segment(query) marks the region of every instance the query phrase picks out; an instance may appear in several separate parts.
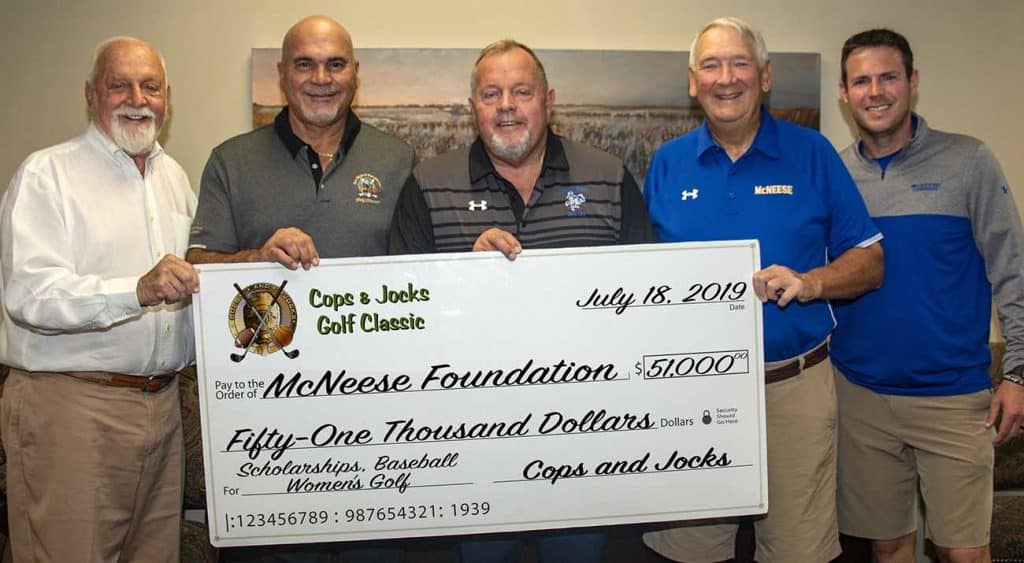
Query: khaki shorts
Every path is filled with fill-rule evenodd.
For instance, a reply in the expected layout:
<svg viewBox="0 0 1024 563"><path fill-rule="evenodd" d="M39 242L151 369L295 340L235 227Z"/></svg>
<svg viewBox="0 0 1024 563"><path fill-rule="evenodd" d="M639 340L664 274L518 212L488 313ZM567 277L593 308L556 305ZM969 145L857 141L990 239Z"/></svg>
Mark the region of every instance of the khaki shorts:
<svg viewBox="0 0 1024 563"><path fill-rule="evenodd" d="M949 548L985 547L989 542L993 494L994 428L983 427L993 395L989 389L969 394L939 397L884 395L852 383L836 369L840 417L839 437L838 502L840 528L845 534L874 539L894 539L916 531L916 495L919 486L926 513L926 534L937 545Z"/></svg>
<svg viewBox="0 0 1024 563"><path fill-rule="evenodd" d="M759 563L828 562L840 554L836 521L835 495L836 445L836 398L831 363L826 360L804 371L798 376L766 386L767 455L769 511L766 517L755 522L756 538L756 558ZM692 563L709 563L734 558L737 524L689 525L688 526L646 533L643 540L651 549L670 559Z"/></svg>

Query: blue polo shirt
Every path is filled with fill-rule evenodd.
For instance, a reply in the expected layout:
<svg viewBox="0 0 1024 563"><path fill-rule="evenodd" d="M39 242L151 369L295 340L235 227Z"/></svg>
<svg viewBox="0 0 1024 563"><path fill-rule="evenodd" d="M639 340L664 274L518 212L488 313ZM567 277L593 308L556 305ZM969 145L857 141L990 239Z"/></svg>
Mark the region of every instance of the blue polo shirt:
<svg viewBox="0 0 1024 563"><path fill-rule="evenodd" d="M801 273L823 265L854 247L867 246L881 238L850 175L829 141L813 130L775 119L762 107L760 128L750 148L734 163L712 137L706 124L663 145L654 155L646 180L644 194L654 228L662 242L758 239L763 267L778 263ZM830 334L835 325L831 307L827 301L819 300L805 304L793 302L781 309L772 301L763 306L765 361L779 361L808 352Z"/></svg>

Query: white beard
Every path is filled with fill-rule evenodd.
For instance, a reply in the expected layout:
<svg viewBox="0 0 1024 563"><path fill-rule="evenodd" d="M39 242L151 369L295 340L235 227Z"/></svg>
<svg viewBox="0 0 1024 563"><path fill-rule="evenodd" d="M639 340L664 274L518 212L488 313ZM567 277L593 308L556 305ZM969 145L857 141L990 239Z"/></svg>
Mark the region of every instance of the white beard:
<svg viewBox="0 0 1024 563"><path fill-rule="evenodd" d="M339 116L342 114L342 103L337 103L332 107L319 107L315 109L306 106L300 102L296 108L302 120L322 127L326 127L338 121ZM303 94L312 95L341 95L341 89L335 86L309 86L303 90Z"/></svg>
<svg viewBox="0 0 1024 563"><path fill-rule="evenodd" d="M156 125L155 113L150 108L132 108L122 107L114 110L108 124L112 139L116 145L130 155L135 156L150 153L156 141L159 131ZM123 127L119 116L145 116L151 118L138 125Z"/></svg>
<svg viewBox="0 0 1024 563"><path fill-rule="evenodd" d="M323 127L329 126L337 121L341 111L341 104L331 108L326 108L318 110L311 110L301 105L297 108L300 115L303 121Z"/></svg>
<svg viewBox="0 0 1024 563"><path fill-rule="evenodd" d="M515 162L520 160L525 157L531 148L533 139L530 131L526 130L519 138L508 141L504 140L496 131L491 133L489 145L490 151L503 160Z"/></svg>

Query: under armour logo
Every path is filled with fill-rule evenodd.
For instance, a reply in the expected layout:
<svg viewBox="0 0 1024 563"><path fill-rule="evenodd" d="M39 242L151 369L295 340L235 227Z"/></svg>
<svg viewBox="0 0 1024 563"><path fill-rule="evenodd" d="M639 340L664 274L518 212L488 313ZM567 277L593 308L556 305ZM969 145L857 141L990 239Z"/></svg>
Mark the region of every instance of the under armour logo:
<svg viewBox="0 0 1024 563"><path fill-rule="evenodd" d="M471 199L468 203L468 210L473 211L483 211L487 210L487 200L482 200L476 201Z"/></svg>
<svg viewBox="0 0 1024 563"><path fill-rule="evenodd" d="M681 201L685 201L689 199L697 199L699 196L699 189L695 188L689 191L685 190L681 191Z"/></svg>

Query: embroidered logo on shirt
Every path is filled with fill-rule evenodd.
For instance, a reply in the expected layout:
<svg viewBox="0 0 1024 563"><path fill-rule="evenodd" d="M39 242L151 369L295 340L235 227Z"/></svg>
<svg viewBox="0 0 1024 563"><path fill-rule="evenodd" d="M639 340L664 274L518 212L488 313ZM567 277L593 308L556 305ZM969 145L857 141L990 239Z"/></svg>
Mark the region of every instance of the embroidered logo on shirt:
<svg viewBox="0 0 1024 563"><path fill-rule="evenodd" d="M571 186L562 190L565 196L564 206L568 209L567 216L574 217L587 216L587 211L583 207L587 200L585 194L587 188L580 186Z"/></svg>
<svg viewBox="0 0 1024 563"><path fill-rule="evenodd" d="M690 199L698 199L699 195L699 188L694 188L688 191L686 190L682 190L681 195L681 200L686 201Z"/></svg>
<svg viewBox="0 0 1024 563"><path fill-rule="evenodd" d="M380 204L380 193L382 189L382 183L375 175L368 173L364 173L354 176L353 185L357 191L355 201L361 203Z"/></svg>
<svg viewBox="0 0 1024 563"><path fill-rule="evenodd" d="M468 211L486 211L488 207L488 201L484 200L475 201L477 200L470 200L468 203Z"/></svg>
<svg viewBox="0 0 1024 563"><path fill-rule="evenodd" d="M941 183L935 182L931 182L929 183L923 183L911 184L911 189L916 192L927 191L938 191Z"/></svg>
<svg viewBox="0 0 1024 563"><path fill-rule="evenodd" d="M754 195L793 195L793 185L754 185Z"/></svg>
<svg viewBox="0 0 1024 563"><path fill-rule="evenodd" d="M292 342L297 322L297 312L295 304L290 295L284 291L287 280L278 285L268 283L255 283L243 288L235 284L237 294L229 306L228 317L229 328L234 340L234 346L242 351L230 354L230 359L234 362L240 362L246 358L250 352L264 356L280 351L291 360L300 355L297 348L288 348Z"/></svg>

